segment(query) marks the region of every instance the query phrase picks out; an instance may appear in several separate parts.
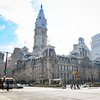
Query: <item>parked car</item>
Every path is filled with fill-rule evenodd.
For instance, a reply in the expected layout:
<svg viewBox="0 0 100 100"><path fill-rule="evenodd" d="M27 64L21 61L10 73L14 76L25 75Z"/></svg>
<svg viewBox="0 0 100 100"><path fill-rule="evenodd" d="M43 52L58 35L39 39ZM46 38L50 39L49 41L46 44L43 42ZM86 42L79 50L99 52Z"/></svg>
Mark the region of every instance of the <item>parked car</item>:
<svg viewBox="0 0 100 100"><path fill-rule="evenodd" d="M29 84L29 86L33 86L33 84Z"/></svg>
<svg viewBox="0 0 100 100"><path fill-rule="evenodd" d="M23 85L22 84L18 84L18 82L15 86L15 88L19 89L23 88Z"/></svg>
<svg viewBox="0 0 100 100"><path fill-rule="evenodd" d="M89 84L83 84L83 86L84 88L89 87Z"/></svg>

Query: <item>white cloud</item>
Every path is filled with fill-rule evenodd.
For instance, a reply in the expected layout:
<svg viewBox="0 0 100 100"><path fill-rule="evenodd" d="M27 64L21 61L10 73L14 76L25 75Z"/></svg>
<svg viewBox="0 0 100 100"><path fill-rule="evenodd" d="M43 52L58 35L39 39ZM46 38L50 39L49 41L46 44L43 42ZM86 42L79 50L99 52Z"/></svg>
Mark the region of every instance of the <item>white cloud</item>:
<svg viewBox="0 0 100 100"><path fill-rule="evenodd" d="M19 27L15 34L16 34L18 39L18 43L16 43L24 46L24 45L26 41L27 45L30 49L31 52L33 45L34 27L35 20L37 16L38 12L40 8L40 4L43 4L44 14L45 12L45 17L47 18L48 28L48 36L50 39L50 44L55 46L58 54L67 54L72 50L73 46L73 44L77 44L78 43L78 39L79 37L83 37L85 40L85 41L89 48L90 48L91 37L96 34L100 32L100 27L99 29L100 23L100 1L98 0L93 1L91 0L33 0L33 8L32 7L31 3L30 3L32 0L0 0L0 13L5 16L6 16L6 18L10 19L19 25Z"/></svg>
<svg viewBox="0 0 100 100"><path fill-rule="evenodd" d="M12 54L13 50L12 48L16 47L15 46L14 44L12 45L0 46L0 52L11 52Z"/></svg>
<svg viewBox="0 0 100 100"><path fill-rule="evenodd" d="M30 44L32 47L33 43L32 38L34 34L34 25L36 17L34 10L32 7L31 2L30 4L31 0L10 0L10 3L9 0L0 0L0 13L8 19L13 21L14 22L18 24L18 28L15 33L17 37L18 41L15 42L17 43L16 46L21 46L23 45L24 47L25 42L27 42L27 46L30 47ZM12 46L13 47L16 45Z"/></svg>

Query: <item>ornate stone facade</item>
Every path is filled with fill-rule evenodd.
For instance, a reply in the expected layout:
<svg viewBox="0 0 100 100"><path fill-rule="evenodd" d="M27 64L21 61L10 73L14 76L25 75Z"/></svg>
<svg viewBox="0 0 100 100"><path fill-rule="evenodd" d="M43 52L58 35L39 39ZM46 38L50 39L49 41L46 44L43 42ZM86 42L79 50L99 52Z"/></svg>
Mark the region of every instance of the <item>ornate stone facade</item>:
<svg viewBox="0 0 100 100"><path fill-rule="evenodd" d="M35 27L34 43L33 52L31 53L29 53L27 48L25 47L21 49L15 49L13 55L12 53L12 57L14 66L13 74L14 72L14 77L18 80L30 82L35 81L38 83L46 84L59 83L67 83L67 84L78 81L80 80L81 82L84 81L91 81L93 75L95 75L92 72L93 70L91 66L92 66L91 58L90 56L90 52L85 43L83 38L79 38L79 43L74 45L73 51L70 54L70 55L65 56L56 54L55 49L55 47L50 45L47 45L47 23L44 15L42 5L36 20ZM98 79L98 72L95 76L95 79ZM91 71L91 73L88 72ZM88 60L85 59L87 58Z"/></svg>

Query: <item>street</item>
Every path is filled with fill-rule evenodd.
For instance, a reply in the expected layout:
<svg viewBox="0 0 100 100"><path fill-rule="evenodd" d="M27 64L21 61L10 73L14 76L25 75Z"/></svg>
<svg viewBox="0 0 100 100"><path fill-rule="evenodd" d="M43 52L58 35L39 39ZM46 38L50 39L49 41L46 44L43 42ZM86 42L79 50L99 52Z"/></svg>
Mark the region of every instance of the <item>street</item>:
<svg viewBox="0 0 100 100"><path fill-rule="evenodd" d="M72 88L72 90L69 88L64 89L60 88L51 88L35 87L25 87L22 89L13 89L9 91L3 90L0 89L0 100L100 100L100 88L82 88L79 90L73 90Z"/></svg>

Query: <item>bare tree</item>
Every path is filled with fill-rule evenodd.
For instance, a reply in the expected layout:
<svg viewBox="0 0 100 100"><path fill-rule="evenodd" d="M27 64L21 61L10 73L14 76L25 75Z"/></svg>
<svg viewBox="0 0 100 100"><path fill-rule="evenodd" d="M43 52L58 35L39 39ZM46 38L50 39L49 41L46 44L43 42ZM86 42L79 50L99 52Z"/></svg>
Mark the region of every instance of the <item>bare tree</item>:
<svg viewBox="0 0 100 100"><path fill-rule="evenodd" d="M89 57L85 56L81 61L80 65L81 77L80 76L81 80L80 78L81 82L85 83L85 82L89 81L90 77L89 77L91 73L89 73L90 70L92 73L93 68L92 70L92 63Z"/></svg>

